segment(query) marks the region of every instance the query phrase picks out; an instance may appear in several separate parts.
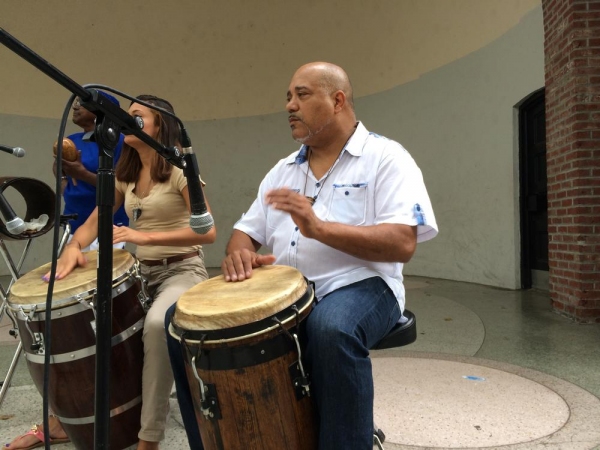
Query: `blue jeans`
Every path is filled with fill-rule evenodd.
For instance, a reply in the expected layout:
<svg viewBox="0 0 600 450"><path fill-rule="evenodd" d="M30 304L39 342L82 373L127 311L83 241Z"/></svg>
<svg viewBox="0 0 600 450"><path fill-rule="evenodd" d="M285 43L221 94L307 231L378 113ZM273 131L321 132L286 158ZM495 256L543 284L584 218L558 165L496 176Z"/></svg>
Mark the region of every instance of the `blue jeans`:
<svg viewBox="0 0 600 450"><path fill-rule="evenodd" d="M338 289L325 296L314 308L306 322L307 339L306 360L319 416L319 450L371 450L373 446L373 405L374 393L371 360L368 351L393 327L400 317L400 310L393 292L381 278L373 277Z"/></svg>
<svg viewBox="0 0 600 450"><path fill-rule="evenodd" d="M374 394L371 362L369 358L369 350L393 327L400 317L400 310L393 292L381 278L373 277L341 288L325 296L315 307L304 323L305 329L306 348L304 360L309 374L319 417L319 450L371 450L373 445L373 400ZM179 404L191 450L203 450L179 342L167 334L167 344L175 379ZM167 325L174 309L174 305L167 313Z"/></svg>

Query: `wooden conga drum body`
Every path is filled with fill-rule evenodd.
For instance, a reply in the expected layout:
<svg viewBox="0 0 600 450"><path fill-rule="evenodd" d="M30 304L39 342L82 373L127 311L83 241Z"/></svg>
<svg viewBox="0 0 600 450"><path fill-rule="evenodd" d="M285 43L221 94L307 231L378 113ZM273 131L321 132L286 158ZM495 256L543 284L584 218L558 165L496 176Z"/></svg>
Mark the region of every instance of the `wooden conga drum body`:
<svg viewBox="0 0 600 450"><path fill-rule="evenodd" d="M188 291L178 300L169 330L172 336L180 340L203 444L206 450L259 449L313 450L317 448L317 426L310 389L306 383L307 375L304 371L298 339L300 325L312 309L314 295L311 287L296 269L286 266L266 266L254 270L251 278L242 282L226 282L222 275L200 283Z"/></svg>
<svg viewBox="0 0 600 450"><path fill-rule="evenodd" d="M98 253L94 251L86 253L88 262L86 267L78 267L64 279L55 281L51 312L51 349L45 341L46 298L48 285L41 277L50 270L50 262L24 275L11 288L8 305L15 315L29 370L37 389L43 393L44 352L50 352L49 405L60 420L66 432L78 450L91 450L94 446L95 357L96 353L95 318L95 296ZM113 249L113 283L112 298L113 306L110 381L111 388L110 397L110 449L117 450L128 448L137 443L140 424L143 352L142 333L145 315L145 285L139 273L139 265L133 256L124 250Z"/></svg>

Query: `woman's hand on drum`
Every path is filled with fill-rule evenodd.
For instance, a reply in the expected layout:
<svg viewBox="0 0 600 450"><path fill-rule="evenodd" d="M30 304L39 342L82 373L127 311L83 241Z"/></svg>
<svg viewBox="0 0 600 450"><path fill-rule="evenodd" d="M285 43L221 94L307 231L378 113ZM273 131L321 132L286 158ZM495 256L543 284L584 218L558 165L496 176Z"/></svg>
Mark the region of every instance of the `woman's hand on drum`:
<svg viewBox="0 0 600 450"><path fill-rule="evenodd" d="M274 255L262 255L247 249L240 249L232 252L223 259L221 266L222 271L226 281L242 281L248 278L251 278L252 273L252 269L265 265L269 265L274 263L276 259Z"/></svg>
<svg viewBox="0 0 600 450"><path fill-rule="evenodd" d="M65 247L61 256L57 262L56 275L55 279L62 279L72 272L75 267L80 266L84 266L87 264L87 260L85 256L78 247L78 244L70 244ZM45 281L48 282L50 278L50 271L41 278Z"/></svg>
<svg viewBox="0 0 600 450"><path fill-rule="evenodd" d="M126 226L119 226L113 225L113 244L127 242L138 245L148 245L148 239L145 233L137 231Z"/></svg>

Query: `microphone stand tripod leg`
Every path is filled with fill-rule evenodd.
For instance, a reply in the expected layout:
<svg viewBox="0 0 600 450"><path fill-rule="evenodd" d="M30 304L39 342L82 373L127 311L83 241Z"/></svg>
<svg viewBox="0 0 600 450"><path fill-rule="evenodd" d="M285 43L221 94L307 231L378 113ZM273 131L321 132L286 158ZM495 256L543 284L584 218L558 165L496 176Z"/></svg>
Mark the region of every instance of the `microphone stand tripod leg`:
<svg viewBox="0 0 600 450"><path fill-rule="evenodd" d="M11 380L15 370L18 364L18 361L22 351L22 342L20 341L17 348L10 365L6 376L4 380L0 389L0 406L1 406L7 391L10 385Z"/></svg>

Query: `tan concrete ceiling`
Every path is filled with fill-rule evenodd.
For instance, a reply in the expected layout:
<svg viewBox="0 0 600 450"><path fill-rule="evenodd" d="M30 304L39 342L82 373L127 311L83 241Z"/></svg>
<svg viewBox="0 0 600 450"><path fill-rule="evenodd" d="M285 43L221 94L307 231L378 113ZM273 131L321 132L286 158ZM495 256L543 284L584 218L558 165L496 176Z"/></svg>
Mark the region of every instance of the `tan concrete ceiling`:
<svg viewBox="0 0 600 450"><path fill-rule="evenodd" d="M407 82L466 55L492 42L518 23L527 12L541 5L541 0L306 0L296 2L277 0L147 0L140 2L125 0L82 1L68 0L3 0L0 4L0 26L78 83L102 83L131 94L152 93L172 100L181 118L188 120L215 119L282 112L289 78L299 65L312 60L326 60L342 65L352 77L357 97L379 92ZM0 113L58 118L70 93L6 48L0 45Z"/></svg>

